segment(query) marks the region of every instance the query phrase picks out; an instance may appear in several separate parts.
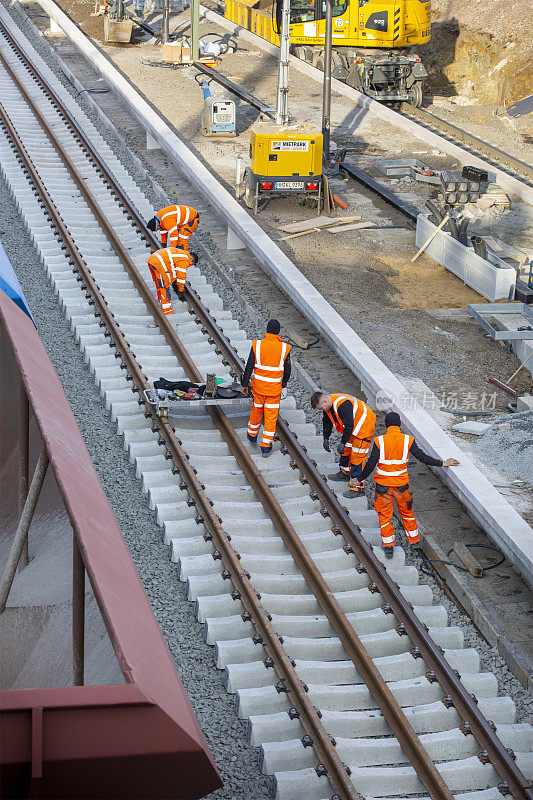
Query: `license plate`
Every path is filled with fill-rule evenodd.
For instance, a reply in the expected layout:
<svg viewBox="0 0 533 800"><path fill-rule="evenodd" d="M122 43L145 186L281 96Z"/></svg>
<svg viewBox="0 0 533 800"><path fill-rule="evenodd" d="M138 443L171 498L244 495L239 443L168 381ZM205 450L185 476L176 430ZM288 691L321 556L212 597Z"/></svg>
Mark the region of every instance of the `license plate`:
<svg viewBox="0 0 533 800"><path fill-rule="evenodd" d="M276 189L285 189L304 190L304 182L294 182L278 181L273 184Z"/></svg>

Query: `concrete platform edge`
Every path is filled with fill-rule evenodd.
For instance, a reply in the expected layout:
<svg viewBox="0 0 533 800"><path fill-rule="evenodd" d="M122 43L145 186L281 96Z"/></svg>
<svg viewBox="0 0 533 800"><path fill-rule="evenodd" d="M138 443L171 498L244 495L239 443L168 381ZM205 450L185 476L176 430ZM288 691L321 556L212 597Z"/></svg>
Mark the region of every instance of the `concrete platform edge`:
<svg viewBox="0 0 533 800"><path fill-rule="evenodd" d="M416 138L458 160L462 165L467 164L486 169L493 173L497 182L505 191L529 204L533 204L533 189L526 184L486 161L410 119L399 114L392 109L376 101L337 79L332 79L332 90L349 99L369 113L411 134ZM278 48L250 31L235 24L213 11L201 5L199 10L204 17L254 45L265 52L277 56ZM290 54L290 66L321 84L323 80L323 73L311 65Z"/></svg>
<svg viewBox="0 0 533 800"><path fill-rule="evenodd" d="M463 503L473 518L501 548L529 585L533 587L533 531L528 525L427 413L417 404L412 408L403 409L398 406L406 390L390 371L310 283L281 250L187 147L112 63L80 30L52 0L39 0L39 5L63 30L107 82L121 97L133 114L168 155L177 162L189 180L209 197L210 202L247 246L268 274L325 338L348 367L359 377L367 391L374 395L380 390L388 392L395 400L395 406L401 411L406 429L417 438L418 443L436 457L454 457L462 462L454 471L439 470L440 478Z"/></svg>

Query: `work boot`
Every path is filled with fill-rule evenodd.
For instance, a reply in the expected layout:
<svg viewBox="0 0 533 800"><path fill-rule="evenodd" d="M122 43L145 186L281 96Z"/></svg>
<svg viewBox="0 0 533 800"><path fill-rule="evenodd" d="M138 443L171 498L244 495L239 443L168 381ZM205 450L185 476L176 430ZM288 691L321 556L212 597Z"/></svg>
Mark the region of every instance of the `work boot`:
<svg viewBox="0 0 533 800"><path fill-rule="evenodd" d="M185 292L183 291L176 291L176 293L178 300L182 302L186 302Z"/></svg>
<svg viewBox="0 0 533 800"><path fill-rule="evenodd" d="M247 438L250 443L256 445L257 443L257 435L254 437L252 437L247 431Z"/></svg>
<svg viewBox="0 0 533 800"><path fill-rule="evenodd" d="M272 445L270 445L268 448L261 447L262 458L267 458L271 455L272 451Z"/></svg>
<svg viewBox="0 0 533 800"><path fill-rule="evenodd" d="M353 486L351 480L347 491L342 494L346 498L352 498L361 496L365 496L365 488L364 483L356 483L355 482Z"/></svg>
<svg viewBox="0 0 533 800"><path fill-rule="evenodd" d="M340 471L334 474L330 474L327 476L328 480L336 482L341 482L346 481L346 482L350 480L350 478L349 474L345 473L340 470L338 470Z"/></svg>
<svg viewBox="0 0 533 800"><path fill-rule="evenodd" d="M389 560L393 558L393 556L394 546L387 546L389 547L384 547L382 548L384 552L385 558Z"/></svg>

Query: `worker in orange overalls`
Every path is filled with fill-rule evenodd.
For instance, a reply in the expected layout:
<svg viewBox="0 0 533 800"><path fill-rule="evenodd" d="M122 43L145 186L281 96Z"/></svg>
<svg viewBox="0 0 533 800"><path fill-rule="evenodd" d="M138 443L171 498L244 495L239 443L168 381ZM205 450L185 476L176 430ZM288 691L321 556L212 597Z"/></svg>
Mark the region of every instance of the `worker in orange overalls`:
<svg viewBox="0 0 533 800"><path fill-rule="evenodd" d="M365 491L364 484L360 477L366 457L368 453L375 429L376 416L367 404L357 398L347 394L326 394L322 392L315 392L311 397L311 406L323 412L323 446L326 451L330 452L329 440L334 426L342 436L336 450L340 455L339 472L328 476L330 481L349 481L350 496L364 495Z"/></svg>
<svg viewBox="0 0 533 800"><path fill-rule="evenodd" d="M171 285L180 301L185 301L184 290L187 270L190 265L197 263L197 253L191 253L172 247L167 247L156 251L150 255L147 262L153 279L156 286L157 296L161 304L163 313L170 316L174 313L170 299L169 289Z"/></svg>
<svg viewBox="0 0 533 800"><path fill-rule="evenodd" d="M393 501L395 501L402 520L409 544L414 546L421 540L412 508L413 502L409 486L407 464L410 453L420 461L431 466L448 467L459 465L459 461L451 457L444 461L431 457L418 446L413 437L402 433L400 415L395 412L390 412L385 416L386 433L375 438L372 450L361 475L363 481L376 468L374 479L376 492L375 496L374 507L379 517L382 544L387 558L392 558L395 541L395 532L391 522L393 511Z"/></svg>
<svg viewBox="0 0 533 800"><path fill-rule="evenodd" d="M163 246L176 247L183 250L188 251L190 237L197 227L199 223L199 212L195 209L191 207L183 205L173 205L159 210L153 218L147 223L147 227L152 231L161 230L161 242Z"/></svg>
<svg viewBox="0 0 533 800"><path fill-rule="evenodd" d="M246 395L249 391L248 386L251 378L251 388L253 396L253 402L247 430L247 437L250 442L256 444L261 423L264 416L264 426L260 444L263 457L270 457L280 404L282 388L286 386L291 373L290 352L291 346L280 339L280 322L272 318L267 325L265 337L261 340L254 340L241 381Z"/></svg>

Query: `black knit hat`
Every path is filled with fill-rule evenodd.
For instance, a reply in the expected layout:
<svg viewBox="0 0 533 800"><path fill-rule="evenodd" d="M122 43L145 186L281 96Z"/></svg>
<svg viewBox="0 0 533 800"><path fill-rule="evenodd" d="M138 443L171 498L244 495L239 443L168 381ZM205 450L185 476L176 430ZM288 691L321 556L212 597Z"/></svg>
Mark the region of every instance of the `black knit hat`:
<svg viewBox="0 0 533 800"><path fill-rule="evenodd" d="M280 332L281 327L280 322L276 319L272 319L267 322L266 332L271 334L278 335Z"/></svg>
<svg viewBox="0 0 533 800"><path fill-rule="evenodd" d="M396 412L389 412L385 417L385 426L387 427L392 426L396 426L400 427L401 423L400 415Z"/></svg>
<svg viewBox="0 0 533 800"><path fill-rule="evenodd" d="M146 225L148 229L154 232L156 231L157 223L157 219L155 216L147 222Z"/></svg>

